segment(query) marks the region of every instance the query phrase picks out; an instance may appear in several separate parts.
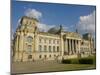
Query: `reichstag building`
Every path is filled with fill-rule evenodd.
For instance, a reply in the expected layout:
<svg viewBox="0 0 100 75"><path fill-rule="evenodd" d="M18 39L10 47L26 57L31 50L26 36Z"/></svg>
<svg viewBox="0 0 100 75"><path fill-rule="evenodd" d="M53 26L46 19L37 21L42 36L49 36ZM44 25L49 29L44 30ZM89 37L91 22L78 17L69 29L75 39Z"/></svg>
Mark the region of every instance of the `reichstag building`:
<svg viewBox="0 0 100 75"><path fill-rule="evenodd" d="M92 55L92 54L94 50L94 40L91 34L90 33L86 33L82 35L80 34L76 31L74 32L64 31L62 26L60 24L59 29L54 30L56 29L52 28L50 29L46 32L40 31L38 27L37 28L37 24L40 22L36 19L27 17L28 16L23 16L21 19L20 24L17 28L15 34L14 33L14 38L12 42L13 44L12 49L13 53L12 57L14 62L18 62L31 61L43 61L54 60L58 60L74 58L82 57L86 57L90 55Z"/></svg>

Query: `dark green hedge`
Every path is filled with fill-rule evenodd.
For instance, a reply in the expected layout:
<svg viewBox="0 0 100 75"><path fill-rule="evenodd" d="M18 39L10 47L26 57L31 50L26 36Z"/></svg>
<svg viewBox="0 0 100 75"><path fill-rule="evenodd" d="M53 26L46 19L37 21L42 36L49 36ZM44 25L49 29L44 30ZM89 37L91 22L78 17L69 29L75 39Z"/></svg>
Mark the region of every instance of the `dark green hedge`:
<svg viewBox="0 0 100 75"><path fill-rule="evenodd" d="M62 63L67 64L78 64L78 62L79 64L78 59L66 59L62 60Z"/></svg>
<svg viewBox="0 0 100 75"><path fill-rule="evenodd" d="M64 60L63 58L62 63L66 64L70 64L71 62L71 60L69 59Z"/></svg>
<svg viewBox="0 0 100 75"><path fill-rule="evenodd" d="M85 58L79 58L75 59L77 58L73 59L64 59L63 58L62 63L67 64L96 64L96 58L94 57L89 57Z"/></svg>
<svg viewBox="0 0 100 75"><path fill-rule="evenodd" d="M81 58L80 60L79 58L79 63L82 64L93 64L94 62L93 63L93 58Z"/></svg>
<svg viewBox="0 0 100 75"><path fill-rule="evenodd" d="M71 59L71 64L79 64L79 63L78 59Z"/></svg>

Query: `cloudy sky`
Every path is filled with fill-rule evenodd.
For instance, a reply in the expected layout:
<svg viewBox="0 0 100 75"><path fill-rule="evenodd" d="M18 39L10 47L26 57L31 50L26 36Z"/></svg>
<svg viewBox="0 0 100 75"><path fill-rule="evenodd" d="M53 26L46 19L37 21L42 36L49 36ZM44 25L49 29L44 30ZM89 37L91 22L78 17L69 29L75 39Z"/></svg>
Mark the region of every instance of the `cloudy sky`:
<svg viewBox="0 0 100 75"><path fill-rule="evenodd" d="M53 27L59 27L57 26L62 25L66 31L75 31L76 29L76 27L81 34L88 32L92 32L91 33L95 34L95 18L96 10L95 6L78 5L64 4L60 4L42 3L32 2L16 1L12 1L12 12L11 16L12 20L12 27L13 31L15 31L17 27L19 19L23 16L26 16L35 18L39 20L41 22L38 25L38 26L41 30L46 31Z"/></svg>

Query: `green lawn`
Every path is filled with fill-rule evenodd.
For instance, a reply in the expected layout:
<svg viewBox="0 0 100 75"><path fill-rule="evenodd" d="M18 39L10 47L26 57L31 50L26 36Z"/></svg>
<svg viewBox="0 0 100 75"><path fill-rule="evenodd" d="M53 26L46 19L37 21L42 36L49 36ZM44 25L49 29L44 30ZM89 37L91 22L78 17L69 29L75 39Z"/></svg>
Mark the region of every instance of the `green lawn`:
<svg viewBox="0 0 100 75"><path fill-rule="evenodd" d="M95 64L91 65L87 64L62 64L58 63L50 64L51 63L47 64L43 63L45 64L35 64L31 62L26 62L28 63L13 63L12 66L12 73L30 73L43 72L47 72L60 71L69 71L78 70L82 70L95 69L96 68Z"/></svg>

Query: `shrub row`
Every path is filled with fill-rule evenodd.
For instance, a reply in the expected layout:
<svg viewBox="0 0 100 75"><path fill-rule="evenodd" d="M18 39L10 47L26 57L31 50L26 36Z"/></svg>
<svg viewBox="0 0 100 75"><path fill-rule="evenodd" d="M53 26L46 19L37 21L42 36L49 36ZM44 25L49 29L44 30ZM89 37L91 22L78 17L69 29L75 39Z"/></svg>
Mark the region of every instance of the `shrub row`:
<svg viewBox="0 0 100 75"><path fill-rule="evenodd" d="M93 59L91 58L83 58L79 59L79 64L93 64Z"/></svg>
<svg viewBox="0 0 100 75"><path fill-rule="evenodd" d="M95 64L96 61L95 58L81 58L77 59L64 59L63 58L62 63L67 64Z"/></svg>
<svg viewBox="0 0 100 75"><path fill-rule="evenodd" d="M66 59L61 61L63 62L61 63L70 64L78 64L78 62L79 64L78 59Z"/></svg>

